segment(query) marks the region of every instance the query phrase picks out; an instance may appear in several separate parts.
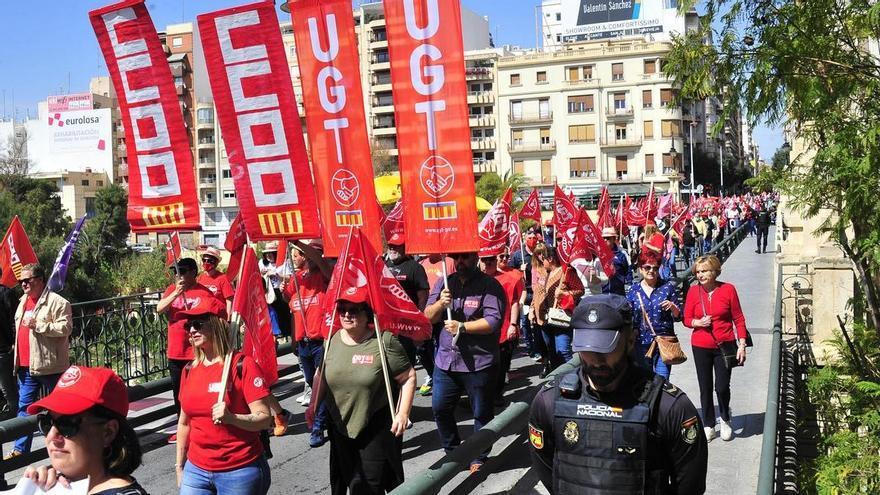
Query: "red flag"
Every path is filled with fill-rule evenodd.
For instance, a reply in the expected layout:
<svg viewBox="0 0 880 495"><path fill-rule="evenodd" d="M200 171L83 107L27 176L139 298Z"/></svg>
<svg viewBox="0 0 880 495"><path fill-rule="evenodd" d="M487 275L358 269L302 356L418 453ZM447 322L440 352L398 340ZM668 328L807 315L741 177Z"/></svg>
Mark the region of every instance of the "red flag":
<svg viewBox="0 0 880 495"><path fill-rule="evenodd" d="M181 244L178 232L174 231L169 235L169 239L165 241L166 253L166 268L175 265L177 261L181 256Z"/></svg>
<svg viewBox="0 0 880 495"><path fill-rule="evenodd" d="M261 370L268 385L274 384L278 378L278 370L275 346L263 284L263 279L260 274L256 256L252 248L245 248L241 279L235 292L233 303L233 313L239 315L245 327L242 346L242 354L252 357Z"/></svg>
<svg viewBox="0 0 880 495"><path fill-rule="evenodd" d="M330 321L336 300L341 296L350 295L363 291L383 330L419 341L431 338L431 324L424 315L409 298L383 260L359 229L352 230L348 246L339 258L326 292L329 297L325 297L325 324L333 324L334 328L339 326L338 316L335 322Z"/></svg>
<svg viewBox="0 0 880 495"><path fill-rule="evenodd" d="M243 220L251 240L317 238L321 233L315 194L294 94L288 62L273 2L266 1L205 14L197 17L209 78Z"/></svg>
<svg viewBox="0 0 880 495"><path fill-rule="evenodd" d="M581 210L579 221L579 241L584 243L589 249L593 255L598 257L602 265L603 270L608 276L612 276L615 272L614 263L614 254L603 239L600 229L593 222L589 215L585 210Z"/></svg>
<svg viewBox="0 0 880 495"><path fill-rule="evenodd" d="M655 190L653 182L651 182L649 193L645 201L645 204L642 209L644 213L645 217L645 222L653 221L657 210L655 203Z"/></svg>
<svg viewBox="0 0 880 495"><path fill-rule="evenodd" d="M200 229L200 216L192 154L171 71L154 25L142 0L127 0L89 12L89 17L108 67L113 86L117 92L126 140L130 182L129 193L128 220L133 232L151 232Z"/></svg>
<svg viewBox="0 0 880 495"><path fill-rule="evenodd" d="M610 199L607 186L603 186L597 206L597 212L598 218L597 225L600 230L608 226L612 226L611 210Z"/></svg>
<svg viewBox="0 0 880 495"><path fill-rule="evenodd" d="M478 233L480 237L480 245L479 256L482 257L498 255L502 253L507 245L509 236L509 228L512 194L512 189L508 188L501 198L497 200L489 211L488 211L479 224Z"/></svg>
<svg viewBox="0 0 880 495"><path fill-rule="evenodd" d="M627 235L628 225L626 219L626 199L625 201L626 195L620 197L615 214L615 225L617 226L618 230L621 235Z"/></svg>
<svg viewBox="0 0 880 495"><path fill-rule="evenodd" d="M633 205L632 200L629 196L626 196L625 201L625 206L624 210L625 222L629 225L645 227L647 218L641 205L641 200L635 205Z"/></svg>
<svg viewBox="0 0 880 495"><path fill-rule="evenodd" d="M507 246L510 253L523 249L522 230L521 232L519 214L513 210L510 216L508 232L509 232L508 242ZM523 255L526 253L520 253Z"/></svg>
<svg viewBox="0 0 880 495"><path fill-rule="evenodd" d="M244 224L239 213L233 221L231 225L224 244L225 249L230 252L230 258L225 275L233 283L237 277L242 258L243 251L247 243L247 234L244 228Z"/></svg>
<svg viewBox="0 0 880 495"><path fill-rule="evenodd" d="M383 0L389 49L402 190L405 204L404 217L408 253L444 253L473 252L478 250L476 201L468 120L467 90L465 81L460 2L456 0L439 0L428 2L405 0Z"/></svg>
<svg viewBox="0 0 880 495"><path fill-rule="evenodd" d="M13 219L7 231L2 240L2 245L0 245L0 268L2 268L2 277L0 277L0 284L11 288L18 284L23 266L29 264L39 262L34 252L27 235L17 215Z"/></svg>
<svg viewBox="0 0 880 495"><path fill-rule="evenodd" d="M660 218L664 218L670 215L672 210L673 202L673 198L672 194L668 193L659 199L658 204L656 216Z"/></svg>
<svg viewBox="0 0 880 495"><path fill-rule="evenodd" d="M535 187L529 195L523 204L519 214L521 218L527 218L532 219L539 223L541 222L541 209L538 191Z"/></svg>
<svg viewBox="0 0 880 495"><path fill-rule="evenodd" d="M382 229L386 240L389 240L395 234L404 235L403 208L402 201L397 201L395 205L392 209L386 216L382 224Z"/></svg>
<svg viewBox="0 0 880 495"><path fill-rule="evenodd" d="M557 253L561 261L566 264L570 263L575 231L577 231L579 210L568 196L556 185L554 192L554 225L557 235L561 236L557 249Z"/></svg>
<svg viewBox="0 0 880 495"><path fill-rule="evenodd" d="M325 256L338 257L352 226L362 227L373 245L382 246L380 219L383 211L376 200L371 161L362 157L369 157L371 152L367 131L351 0L295 0L290 3L295 38L311 156L322 224Z"/></svg>

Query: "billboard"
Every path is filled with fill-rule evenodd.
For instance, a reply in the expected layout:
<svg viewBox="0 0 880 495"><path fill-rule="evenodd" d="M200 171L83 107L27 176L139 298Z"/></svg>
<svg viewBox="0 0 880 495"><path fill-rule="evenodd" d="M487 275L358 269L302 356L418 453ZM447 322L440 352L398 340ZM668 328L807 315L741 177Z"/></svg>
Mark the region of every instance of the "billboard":
<svg viewBox="0 0 880 495"><path fill-rule="evenodd" d="M561 0L562 34L563 41L568 42L635 36L643 36L658 40L668 40L672 32L684 33L684 17L677 13L677 0Z"/></svg>
<svg viewBox="0 0 880 495"><path fill-rule="evenodd" d="M47 107L40 103L39 120L28 122L28 155L33 163L31 168L32 172L83 171L90 169L94 172L104 172L113 180L112 119L110 109L71 110L60 112L49 112Z"/></svg>
<svg viewBox="0 0 880 495"><path fill-rule="evenodd" d="M48 112L63 112L77 110L88 110L93 108L93 98L91 93L84 93L80 94L56 95L47 97Z"/></svg>

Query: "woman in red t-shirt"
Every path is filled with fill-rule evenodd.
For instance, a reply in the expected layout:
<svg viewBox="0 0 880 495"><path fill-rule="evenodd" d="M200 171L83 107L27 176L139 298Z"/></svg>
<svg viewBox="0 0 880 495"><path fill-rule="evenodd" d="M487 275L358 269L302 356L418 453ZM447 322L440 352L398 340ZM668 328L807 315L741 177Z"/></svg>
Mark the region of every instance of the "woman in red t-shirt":
<svg viewBox="0 0 880 495"><path fill-rule="evenodd" d="M714 386L718 399L721 420L720 427L721 438L726 441L732 439L733 431L730 425L730 383L731 369L726 368L719 344L737 342L736 357L740 365L745 364L746 328L744 317L736 289L732 284L718 281L717 278L721 271L721 263L715 255L698 257L692 268L699 283L687 292L683 324L694 329L691 340L694 359L700 391L704 429L708 442L714 438L716 420L713 399L713 369L714 373Z"/></svg>
<svg viewBox="0 0 880 495"><path fill-rule="evenodd" d="M238 353L233 354L223 401L218 403L218 395L222 389L225 356L233 350L226 322L202 304L182 313L187 317L185 327L191 338L195 359L183 372L180 394L181 410L178 425L177 460L176 465L177 477L181 495L226 494L266 495L270 486L270 474L259 432L272 426L267 398L271 392L259 368L251 358Z"/></svg>

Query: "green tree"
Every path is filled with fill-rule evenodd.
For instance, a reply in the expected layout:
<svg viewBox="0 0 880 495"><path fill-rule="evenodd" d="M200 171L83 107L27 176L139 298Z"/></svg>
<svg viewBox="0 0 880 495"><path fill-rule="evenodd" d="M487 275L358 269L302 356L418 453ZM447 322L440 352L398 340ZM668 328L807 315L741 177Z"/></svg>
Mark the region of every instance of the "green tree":
<svg viewBox="0 0 880 495"><path fill-rule="evenodd" d="M375 177L378 176L390 175L399 171L399 169L396 158L390 155L387 149L381 148L375 141L371 143L371 158Z"/></svg>
<svg viewBox="0 0 880 495"><path fill-rule="evenodd" d="M761 0L709 0L699 28L675 39L663 69L680 89L679 100L699 99L716 94L726 95L725 114L713 130L716 134L732 111L741 107L753 124L786 125L811 156L794 156L774 185L791 199L791 204L807 217L824 216L820 232L829 235L853 261L874 331L880 332L880 202L876 202L877 172L880 166L880 67L866 40L880 38L880 4L866 0L844 2L817 0L765 2ZM692 8L695 0L682 3L682 12Z"/></svg>
<svg viewBox="0 0 880 495"><path fill-rule="evenodd" d="M489 172L484 174L475 182L475 187L476 195L486 200L490 203L494 203L497 199L501 197L508 188L512 188L514 192L514 206L518 206L521 201L515 193L529 184L528 178L521 174L506 172L503 177L493 172Z"/></svg>

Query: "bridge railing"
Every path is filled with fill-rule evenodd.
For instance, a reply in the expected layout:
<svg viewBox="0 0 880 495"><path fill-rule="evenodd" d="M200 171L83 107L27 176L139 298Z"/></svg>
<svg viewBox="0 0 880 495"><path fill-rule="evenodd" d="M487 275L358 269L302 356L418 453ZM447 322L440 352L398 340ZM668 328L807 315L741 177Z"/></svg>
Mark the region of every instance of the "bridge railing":
<svg viewBox="0 0 880 495"><path fill-rule="evenodd" d="M406 480L403 484L392 491L390 495L419 495L427 493L436 493L478 456L489 449L501 438L509 434L519 432L521 436L526 429L531 402L517 401L511 403L507 408L428 469ZM723 264L749 232L744 224L710 250L707 254L715 254ZM576 354L570 361L562 365L547 376L548 380L556 376L566 374L580 365L580 358ZM683 292L695 280L689 266L677 279ZM483 469L492 468L484 464Z"/></svg>

